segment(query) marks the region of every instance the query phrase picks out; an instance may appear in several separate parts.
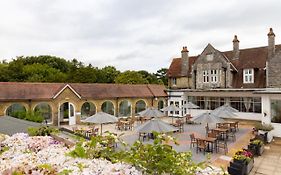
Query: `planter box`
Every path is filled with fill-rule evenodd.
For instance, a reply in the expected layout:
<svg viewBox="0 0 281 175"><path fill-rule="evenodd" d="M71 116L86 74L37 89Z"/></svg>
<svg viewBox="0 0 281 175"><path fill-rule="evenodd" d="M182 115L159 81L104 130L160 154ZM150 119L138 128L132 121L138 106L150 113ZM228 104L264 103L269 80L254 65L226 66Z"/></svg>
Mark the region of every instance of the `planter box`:
<svg viewBox="0 0 281 175"><path fill-rule="evenodd" d="M249 144L248 146L248 150L254 154L252 155L261 156L264 150L264 144L260 145Z"/></svg>
<svg viewBox="0 0 281 175"><path fill-rule="evenodd" d="M230 167L228 167L228 170L229 174L234 175L248 175L252 169L254 165L254 159L251 159L251 161L247 163L246 161L236 160L235 160L232 162L230 162Z"/></svg>

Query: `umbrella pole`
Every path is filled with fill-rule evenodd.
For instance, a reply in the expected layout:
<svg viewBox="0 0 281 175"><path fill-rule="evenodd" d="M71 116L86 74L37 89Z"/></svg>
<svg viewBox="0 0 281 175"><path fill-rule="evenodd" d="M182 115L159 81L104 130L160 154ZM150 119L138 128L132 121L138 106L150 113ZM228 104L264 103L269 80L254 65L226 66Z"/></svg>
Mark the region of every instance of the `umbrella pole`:
<svg viewBox="0 0 281 175"><path fill-rule="evenodd" d="M101 125L101 136L102 134L102 123Z"/></svg>

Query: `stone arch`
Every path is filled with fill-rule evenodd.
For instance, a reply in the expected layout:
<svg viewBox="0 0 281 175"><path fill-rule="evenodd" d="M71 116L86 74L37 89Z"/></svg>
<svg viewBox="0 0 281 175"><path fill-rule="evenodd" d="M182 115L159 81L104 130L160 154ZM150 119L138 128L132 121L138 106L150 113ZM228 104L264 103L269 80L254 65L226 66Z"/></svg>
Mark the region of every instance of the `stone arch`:
<svg viewBox="0 0 281 175"><path fill-rule="evenodd" d="M92 115L96 114L97 109L95 104L93 102L87 101L83 103L81 107L81 119L83 120Z"/></svg>
<svg viewBox="0 0 281 175"><path fill-rule="evenodd" d="M145 101L146 100L138 100L135 104L135 112L136 114L146 109L147 105Z"/></svg>
<svg viewBox="0 0 281 175"><path fill-rule="evenodd" d="M108 101L104 101L101 106L101 110L106 113L113 115L115 115L115 109L114 105L112 101L106 100Z"/></svg>
<svg viewBox="0 0 281 175"><path fill-rule="evenodd" d="M14 103L10 105L6 108L5 113L5 115L14 117L21 118L22 115L23 117L23 112L24 114L27 110L26 106L24 104L20 103Z"/></svg>
<svg viewBox="0 0 281 175"><path fill-rule="evenodd" d="M36 104L33 110L35 112L37 112L42 115L45 120L49 123L52 123L53 122L53 118L52 114L53 110L50 104L46 102L41 102L37 104Z"/></svg>
<svg viewBox="0 0 281 175"><path fill-rule="evenodd" d="M165 101L162 99L161 98L158 102L157 106L159 110L165 107Z"/></svg>
<svg viewBox="0 0 281 175"><path fill-rule="evenodd" d="M119 104L119 109L118 116L125 117L131 116L132 114L132 105L130 101L128 100L122 100Z"/></svg>

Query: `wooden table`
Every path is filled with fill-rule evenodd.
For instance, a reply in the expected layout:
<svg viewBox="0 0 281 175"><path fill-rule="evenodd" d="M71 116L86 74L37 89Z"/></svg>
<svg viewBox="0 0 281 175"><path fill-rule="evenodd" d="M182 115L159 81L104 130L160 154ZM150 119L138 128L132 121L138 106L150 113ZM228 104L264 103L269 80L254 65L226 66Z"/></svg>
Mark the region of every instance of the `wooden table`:
<svg viewBox="0 0 281 175"><path fill-rule="evenodd" d="M206 141L208 145L207 152L213 152L214 148L214 145L216 145L217 139L218 138L208 137L199 137L195 139L200 139L205 141L205 143ZM211 150L210 147L210 143L211 145Z"/></svg>
<svg viewBox="0 0 281 175"><path fill-rule="evenodd" d="M216 131L220 133L219 134L223 137L221 138L225 139L227 138L228 129L222 128L216 128L212 130ZM225 137L224 138L224 136L225 136Z"/></svg>

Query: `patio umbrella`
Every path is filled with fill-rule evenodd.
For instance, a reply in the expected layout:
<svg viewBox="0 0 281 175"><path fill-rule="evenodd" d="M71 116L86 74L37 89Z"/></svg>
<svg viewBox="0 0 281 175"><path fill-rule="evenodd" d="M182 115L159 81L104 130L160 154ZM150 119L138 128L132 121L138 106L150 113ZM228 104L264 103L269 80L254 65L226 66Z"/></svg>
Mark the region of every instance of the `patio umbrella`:
<svg viewBox="0 0 281 175"><path fill-rule="evenodd" d="M152 107L150 107L146 109L145 110L138 113L140 116L141 117L152 117L150 118L155 117L162 117L166 115L160 111L156 108Z"/></svg>
<svg viewBox="0 0 281 175"><path fill-rule="evenodd" d="M211 110L211 114L212 114L219 117L223 118L227 118L237 116L235 113L239 111L238 110L228 105L224 105L222 106L221 106L217 108L212 111Z"/></svg>
<svg viewBox="0 0 281 175"><path fill-rule="evenodd" d="M196 105L191 102L188 102L181 107L189 109L189 115L191 113L190 110L192 109L196 109L200 108L200 107Z"/></svg>
<svg viewBox="0 0 281 175"><path fill-rule="evenodd" d="M101 136L102 134L102 125L106 123L110 123L117 122L118 120L118 118L114 116L104 112L99 112L91 116L84 120L84 122L92 123L101 124Z"/></svg>
<svg viewBox="0 0 281 175"><path fill-rule="evenodd" d="M141 125L137 127L136 126L136 130L137 132L146 133L152 133L154 131L161 133L165 133L179 130L175 127L157 118L155 118L153 119L148 121Z"/></svg>
<svg viewBox="0 0 281 175"><path fill-rule="evenodd" d="M199 115L192 119L191 120L197 123L206 124L208 125L210 123L220 123L225 121L223 119L208 112L206 112L204 113Z"/></svg>
<svg viewBox="0 0 281 175"><path fill-rule="evenodd" d="M168 112L174 112L183 110L173 104L171 105L170 105L161 109L161 111ZM182 119L182 116L171 116L171 117L175 117L180 118L181 117ZM172 124L173 122L173 118L172 119Z"/></svg>

